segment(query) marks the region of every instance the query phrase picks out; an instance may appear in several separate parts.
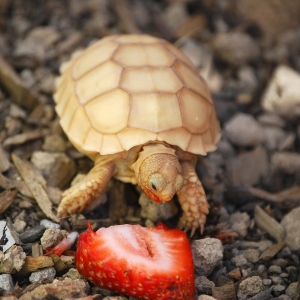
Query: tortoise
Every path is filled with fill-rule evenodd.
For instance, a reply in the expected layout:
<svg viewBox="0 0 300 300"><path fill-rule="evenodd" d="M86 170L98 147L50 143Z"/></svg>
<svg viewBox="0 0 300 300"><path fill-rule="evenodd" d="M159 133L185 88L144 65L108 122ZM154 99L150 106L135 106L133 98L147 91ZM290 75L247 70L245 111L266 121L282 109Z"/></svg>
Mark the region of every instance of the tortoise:
<svg viewBox="0 0 300 300"><path fill-rule="evenodd" d="M172 199L177 194L183 213L178 226L186 230L192 230L192 235L198 227L202 233L209 209L204 190L195 170L198 155L204 155L216 149L216 145L220 138L220 128L209 89L205 81L199 74L189 59L178 49L165 40L144 34L125 34L105 37L73 56L69 62L62 64L60 70L61 74L56 83L57 88L54 97L56 104L56 111L60 118L60 124L69 139L76 148L94 161L94 166L82 181L65 191L57 212L58 217L64 217L81 211L97 197L105 192L109 180L113 177L122 181L139 185L147 197L159 203L163 203Z"/></svg>

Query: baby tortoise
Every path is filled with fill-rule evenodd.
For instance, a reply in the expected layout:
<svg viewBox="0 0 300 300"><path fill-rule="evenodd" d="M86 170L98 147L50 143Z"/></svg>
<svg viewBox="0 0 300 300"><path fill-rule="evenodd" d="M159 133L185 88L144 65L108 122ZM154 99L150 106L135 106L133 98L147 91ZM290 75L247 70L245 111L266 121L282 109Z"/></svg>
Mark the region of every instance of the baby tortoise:
<svg viewBox="0 0 300 300"><path fill-rule="evenodd" d="M75 54L70 61L61 66L61 75L57 81L57 90L54 96L57 113L60 117L60 123L69 139L78 150L91 158L96 164L83 180L65 191L57 213L61 217L80 212L94 199L104 192L111 177L134 184L138 184L149 198L159 203L170 201L176 193L183 211L179 226L194 233L198 227L202 233L209 209L204 190L195 170L198 155L204 155L216 149L216 144L220 138L220 126L216 116L213 102L206 82L199 74L189 59L179 50L165 40L147 35L117 35L105 37L82 52Z"/></svg>

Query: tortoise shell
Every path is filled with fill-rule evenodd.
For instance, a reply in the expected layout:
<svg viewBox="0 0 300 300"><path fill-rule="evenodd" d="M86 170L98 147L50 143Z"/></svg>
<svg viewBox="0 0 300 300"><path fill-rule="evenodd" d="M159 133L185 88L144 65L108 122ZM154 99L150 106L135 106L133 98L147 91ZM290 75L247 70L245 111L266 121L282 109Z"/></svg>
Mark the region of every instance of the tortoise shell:
<svg viewBox="0 0 300 300"><path fill-rule="evenodd" d="M179 50L165 40L146 35L118 35L105 37L83 51L74 55L72 59L61 67L61 75L57 81L57 90L54 96L56 103L56 110L60 118L60 124L70 140L78 150L89 156L115 154L152 141L160 141L179 147L183 150L196 154L204 155L208 152L214 150L220 137L220 129L211 96L206 82L199 74L188 58Z"/></svg>

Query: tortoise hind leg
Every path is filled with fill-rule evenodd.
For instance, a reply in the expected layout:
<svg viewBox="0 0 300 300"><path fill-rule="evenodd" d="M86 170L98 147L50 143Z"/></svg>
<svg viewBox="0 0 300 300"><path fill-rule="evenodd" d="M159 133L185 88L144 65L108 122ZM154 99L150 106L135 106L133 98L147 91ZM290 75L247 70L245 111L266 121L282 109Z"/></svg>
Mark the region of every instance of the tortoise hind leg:
<svg viewBox="0 0 300 300"><path fill-rule="evenodd" d="M181 162L183 178L184 178L184 184L181 190L177 193L179 201L183 210L183 214L179 222L179 228L182 228L186 230L191 230L191 236L193 236L194 232L199 228L202 235L204 229L204 225L206 221L206 216L209 211L209 205L206 198L205 192L199 179L195 171L195 165L190 160Z"/></svg>
<svg viewBox="0 0 300 300"><path fill-rule="evenodd" d="M84 179L68 189L62 194L63 197L58 207L57 214L58 217L63 217L80 212L92 202L96 198L105 192L107 185L113 174L114 170L114 163L110 162L106 164L95 164L94 168L84 177Z"/></svg>

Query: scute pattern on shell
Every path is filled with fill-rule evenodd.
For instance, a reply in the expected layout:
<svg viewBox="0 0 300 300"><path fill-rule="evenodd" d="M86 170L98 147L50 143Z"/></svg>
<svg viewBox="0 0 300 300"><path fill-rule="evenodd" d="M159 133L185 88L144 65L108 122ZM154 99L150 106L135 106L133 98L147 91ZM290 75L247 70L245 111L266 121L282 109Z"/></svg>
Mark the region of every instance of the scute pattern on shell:
<svg viewBox="0 0 300 300"><path fill-rule="evenodd" d="M179 147L185 151L204 155L208 152L215 150L215 146L220 136L220 129L209 90L205 81L198 73L187 57L179 50L164 40L146 35L117 35L104 38L76 55L61 67L62 76L57 79L57 90L54 96L56 103L56 110L61 119L61 126L77 149L90 156L99 153L103 155L117 153L151 141L163 141Z"/></svg>

